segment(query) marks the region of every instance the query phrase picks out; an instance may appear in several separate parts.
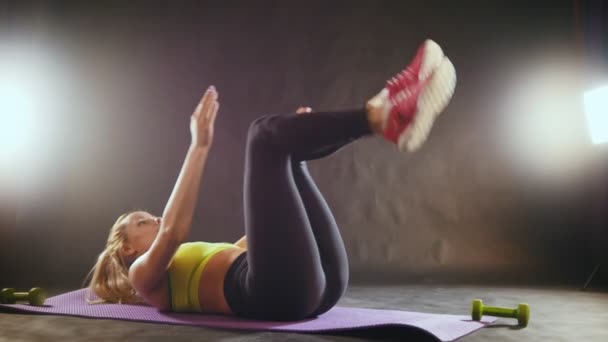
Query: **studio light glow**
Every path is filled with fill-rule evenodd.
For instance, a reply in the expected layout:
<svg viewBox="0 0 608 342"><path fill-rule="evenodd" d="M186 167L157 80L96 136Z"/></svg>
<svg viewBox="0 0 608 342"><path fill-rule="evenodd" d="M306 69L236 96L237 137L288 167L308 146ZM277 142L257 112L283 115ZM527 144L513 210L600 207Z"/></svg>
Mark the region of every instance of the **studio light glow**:
<svg viewBox="0 0 608 342"><path fill-rule="evenodd" d="M582 93L580 65L575 56L558 48L539 50L535 56L508 66L500 80L503 87L497 89L497 101L489 108L498 119L498 138L503 148L505 159L531 186L547 189L554 189L565 184L573 184L584 170L588 136L585 125L585 121L581 99Z"/></svg>
<svg viewBox="0 0 608 342"><path fill-rule="evenodd" d="M32 121L36 111L35 105L36 101L33 94L30 86L16 78L10 77L3 77L0 80L0 151L2 151L2 157L13 159L17 153L24 151L28 144L29 136L34 133L33 131L36 127Z"/></svg>
<svg viewBox="0 0 608 342"><path fill-rule="evenodd" d="M4 37L0 36L1 51L0 57L0 191L5 196L20 196L28 189L33 189L45 182L51 165L57 158L57 145L61 138L57 129L66 123L61 121L60 110L65 103L65 89L68 76L59 47L39 42L32 38L16 36Z"/></svg>
<svg viewBox="0 0 608 342"><path fill-rule="evenodd" d="M608 85L591 91L584 94L584 104L588 128L592 142L595 144L599 144L608 142Z"/></svg>

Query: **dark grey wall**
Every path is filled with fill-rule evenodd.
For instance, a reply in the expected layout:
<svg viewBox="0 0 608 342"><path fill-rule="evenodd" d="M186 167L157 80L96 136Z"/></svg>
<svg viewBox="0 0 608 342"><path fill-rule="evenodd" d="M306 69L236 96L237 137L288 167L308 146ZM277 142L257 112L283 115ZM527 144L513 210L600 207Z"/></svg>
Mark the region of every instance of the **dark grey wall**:
<svg viewBox="0 0 608 342"><path fill-rule="evenodd" d="M220 92L221 109L216 124L216 137L204 176L192 240L233 241L243 234L242 181L245 135L250 121L262 114L292 111L302 104L318 109L341 109L360 105L383 86L386 79L406 65L419 43L429 36L440 43L457 68L459 81L453 102L437 123L427 144L415 155L403 155L379 138L362 139L327 159L309 163L311 171L335 213L349 253L353 280L375 279L445 281L580 281L595 261L590 234L590 207L597 208L601 175L594 166L598 152L588 145L580 101L584 81L571 1L339 1L272 1L250 2L213 1L156 6L137 4L6 5L3 10L3 39L27 41L30 48L52 51L46 61L53 70L45 90L54 99L44 112L44 140L27 153L34 156L20 175L24 195L3 201L20 202L16 222L2 227L0 262L3 270L0 285L78 286L104 245L108 231L118 214L133 208L143 208L160 215L172 188L189 142L188 118L206 86L213 83Z"/></svg>

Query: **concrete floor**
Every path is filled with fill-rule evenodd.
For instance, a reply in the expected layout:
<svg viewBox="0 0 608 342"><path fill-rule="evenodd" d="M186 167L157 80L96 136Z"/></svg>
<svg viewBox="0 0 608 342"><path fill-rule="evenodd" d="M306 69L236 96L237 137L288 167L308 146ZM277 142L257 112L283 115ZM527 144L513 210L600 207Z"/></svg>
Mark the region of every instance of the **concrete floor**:
<svg viewBox="0 0 608 342"><path fill-rule="evenodd" d="M487 305L514 307L523 301L531 306L531 317L529 326L522 329L515 326L515 321L510 319L500 319L492 326L480 330L458 340L463 342L485 341L608 341L608 291L593 289L583 292L573 287L503 287L416 285L352 285L338 305L451 314L469 314L472 298L482 298ZM0 313L0 341L137 341L237 341L336 341L403 340L405 336L380 336L371 334L355 336L297 334L258 332L248 332L108 320L98 320L71 317ZM48 290L50 296L65 292L57 289Z"/></svg>

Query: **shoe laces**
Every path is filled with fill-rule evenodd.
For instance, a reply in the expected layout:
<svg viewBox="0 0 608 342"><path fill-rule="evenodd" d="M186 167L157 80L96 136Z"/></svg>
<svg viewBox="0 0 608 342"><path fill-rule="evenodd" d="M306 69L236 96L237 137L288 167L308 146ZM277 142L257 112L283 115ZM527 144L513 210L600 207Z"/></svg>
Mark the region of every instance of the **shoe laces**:
<svg viewBox="0 0 608 342"><path fill-rule="evenodd" d="M389 91L389 96L391 99L404 88L409 87L419 81L418 75L413 68L408 67L387 81L387 88Z"/></svg>

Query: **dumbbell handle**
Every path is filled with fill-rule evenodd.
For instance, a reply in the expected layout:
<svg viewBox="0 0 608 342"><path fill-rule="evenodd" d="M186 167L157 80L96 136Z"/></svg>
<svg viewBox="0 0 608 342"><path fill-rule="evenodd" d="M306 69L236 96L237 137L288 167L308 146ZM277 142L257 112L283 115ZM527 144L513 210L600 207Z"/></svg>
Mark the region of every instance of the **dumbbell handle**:
<svg viewBox="0 0 608 342"><path fill-rule="evenodd" d="M14 292L13 295L16 300L28 300L29 298L29 293L27 292Z"/></svg>
<svg viewBox="0 0 608 342"><path fill-rule="evenodd" d="M483 315L486 315L498 317L505 317L507 318L516 317L518 312L518 309L512 309L499 307L483 306Z"/></svg>

